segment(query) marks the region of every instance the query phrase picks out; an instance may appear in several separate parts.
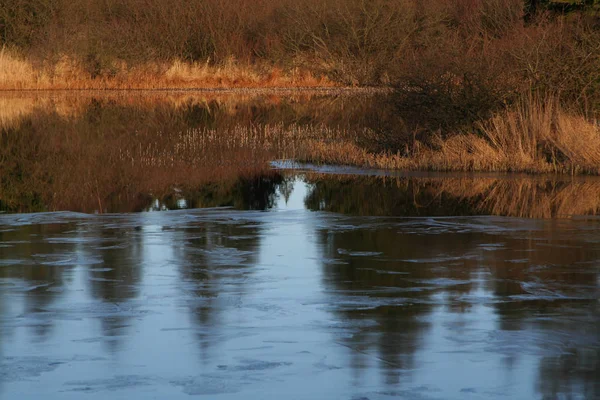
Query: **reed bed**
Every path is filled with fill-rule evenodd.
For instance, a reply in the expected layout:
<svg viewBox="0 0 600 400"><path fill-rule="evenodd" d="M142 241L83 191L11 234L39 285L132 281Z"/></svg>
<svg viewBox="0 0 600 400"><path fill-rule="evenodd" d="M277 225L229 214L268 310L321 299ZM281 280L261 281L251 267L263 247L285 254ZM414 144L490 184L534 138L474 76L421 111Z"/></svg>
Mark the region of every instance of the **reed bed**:
<svg viewBox="0 0 600 400"><path fill-rule="evenodd" d="M230 141L240 148L252 150L264 149L274 158L287 158L306 162L388 169L422 170L592 174L600 174L600 127L593 121L583 115L565 110L555 98L530 98L479 123L473 131L455 133L446 138L435 137L427 144L416 141L394 151L388 137L372 129L339 125L340 120L328 116L320 121L318 110L304 108L301 114L292 114L287 123L276 122L281 116L257 125L252 122L255 116L242 114L245 107L279 107L281 96L259 97L259 103L253 103L252 95L245 96L212 94L194 95L179 93L166 96L140 96L118 95L99 98L92 96L82 100L76 96L32 96L0 97L0 126L7 129L35 113L54 113L64 119L78 120L93 104L107 104L126 112L159 111L167 120L157 121L163 117L157 115L156 125L164 125L169 118L176 122L181 141L178 148L195 149L197 154L209 137L228 146ZM203 125L191 129L176 116L181 110L190 109L198 105L211 114L211 107L216 107L226 121L220 123L220 127L210 129ZM310 93L295 100L300 106L311 102ZM298 124L293 121L309 117L312 121L307 124ZM182 155L171 154L174 159Z"/></svg>
<svg viewBox="0 0 600 400"><path fill-rule="evenodd" d="M360 166L372 168L447 171L467 171L588 174L598 175L600 171L600 127L582 114L567 111L560 106L558 100L551 98L541 100L530 98L516 106L496 114L488 120L478 123L476 131L456 133L447 138L435 137L431 144L425 145L417 141L412 144L412 151L403 153L387 151L374 152L357 144L357 138L367 135L359 133L347 136L342 141L312 140L302 151L299 158L303 161Z"/></svg>
<svg viewBox="0 0 600 400"><path fill-rule="evenodd" d="M343 126L328 113L320 114L324 122L297 123L304 114L291 114L284 123L280 113L268 118L261 113L244 114L243 107L225 102L221 106L196 108L182 100L179 112L170 103L128 104L128 97L118 101L90 98L88 103L50 98L7 102L0 113L0 170L2 174L0 198L12 207L34 201L53 209L102 210L101 205L114 196L133 196L137 193L167 193L175 187L189 187L210 182L228 181L270 171L270 160L282 159L386 169L599 174L600 129L582 115L568 112L551 99L528 101L496 115L481 123L478 131L458 134L426 144L415 141L411 147L393 152L386 150L388 137L371 129ZM256 123L257 114L263 120Z"/></svg>
<svg viewBox="0 0 600 400"><path fill-rule="evenodd" d="M296 67L286 70L266 64L262 65L239 64L231 60L219 65L211 65L207 63L187 62L176 59L170 62L156 62L130 66L123 62L115 62L108 72L97 76L91 75L79 61L65 56L60 57L58 62L44 66L36 66L30 61L17 55L18 54L3 47L0 51L0 90L101 90L112 89L221 88L295 88L335 87L339 85L326 78Z"/></svg>

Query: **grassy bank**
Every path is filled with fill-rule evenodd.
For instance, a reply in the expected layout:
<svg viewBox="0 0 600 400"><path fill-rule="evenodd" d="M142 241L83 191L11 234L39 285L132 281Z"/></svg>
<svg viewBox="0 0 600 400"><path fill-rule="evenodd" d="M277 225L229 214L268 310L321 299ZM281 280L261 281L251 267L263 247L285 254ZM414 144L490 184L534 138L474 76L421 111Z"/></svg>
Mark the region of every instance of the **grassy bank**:
<svg viewBox="0 0 600 400"><path fill-rule="evenodd" d="M0 98L0 166L4 181L10 183L11 174L21 179L36 170L35 175L41 177L67 170L87 172L87 177L107 173L106 186L123 181L122 172L132 168L130 180L138 179L137 168L143 168L147 188L164 174L163 183L180 184L181 170L189 171L185 176L195 179L217 177L223 172L233 176L251 166L257 171L269 169L268 162L274 159L293 159L306 162L388 169L587 174L600 175L600 128L592 117L563 107L555 97L530 97L487 118L452 132L420 135L395 114L394 108L374 114L372 110L386 108L380 96L328 96L317 93L303 92L291 96L215 93L171 93L117 92L101 95L62 93L31 96L15 93ZM89 185L84 175L76 186ZM106 165L115 166L114 176ZM30 187L43 186L39 181ZM390 125L397 130L386 131Z"/></svg>
<svg viewBox="0 0 600 400"><path fill-rule="evenodd" d="M109 71L95 76L87 71L82 62L65 56L55 63L43 66L37 66L31 61L5 48L0 50L0 90L63 90L67 89L84 90L122 89L209 88L267 88L276 87L280 88L333 87L335 83L323 76L317 76L305 69L293 68L284 71L280 68L267 65L241 65L231 62L220 65L212 65L205 63L176 61L166 62L148 62L128 67L126 62L115 62Z"/></svg>
<svg viewBox="0 0 600 400"><path fill-rule="evenodd" d="M334 98L323 96L293 98L272 96L243 99L225 94L196 95L184 93L166 95L136 93L112 93L107 96L79 96L71 93L30 97L13 92L7 101L0 101L0 196L4 209L16 211L69 210L89 212L115 210L115 204L128 204L126 211L148 206L152 199L176 198L179 190L190 194L203 185L231 185L274 173L268 163L275 159L291 159L320 163L350 165L378 168L461 171L512 171L548 173L577 173L600 174L600 130L590 119L561 107L555 98L537 99L533 97L480 123L478 127L428 141L397 141L398 134L388 135L383 131L365 128L364 110L376 107L377 96L366 98L361 105L356 97ZM213 204L203 195L203 204Z"/></svg>
<svg viewBox="0 0 600 400"><path fill-rule="evenodd" d="M550 7L547 1L537 1L538 7L533 11L525 0L237 0L107 0L99 2L87 0L0 0L0 45L3 49L0 88L120 88L262 86L311 86L335 83L343 85L386 85L430 96L463 96L465 101L480 108L493 107L523 90L559 90L569 97L595 96L598 89L598 34L596 18L583 10L567 13L564 8Z"/></svg>
<svg viewBox="0 0 600 400"><path fill-rule="evenodd" d="M600 127L595 119L591 119L579 113L565 111L557 99L551 97L543 99L530 97L486 120L477 122L473 128L451 134L446 137L433 136L427 144L416 140L402 149L371 151L369 147L387 148L392 147L374 132L360 132L345 138L325 140L319 139L309 139L295 159L302 161L318 163L348 165L372 168L443 171L472 171L541 173L600 174ZM365 138L370 136L375 145L367 146L358 144Z"/></svg>
<svg viewBox="0 0 600 400"><path fill-rule="evenodd" d="M290 156L304 161L402 169L582 173L597 174L600 157L598 128L592 117L600 111L600 21L592 8L582 2L503 0L236 0L104 0L0 0L0 89L97 89L378 87L390 89L389 104L371 103L372 110L349 124L342 119L312 126L277 123L275 117L260 127L279 140L279 147L267 144L269 158ZM21 120L27 104L8 101L0 112L0 121ZM236 137L247 129L258 129L249 118L250 127L229 125L223 134Z"/></svg>

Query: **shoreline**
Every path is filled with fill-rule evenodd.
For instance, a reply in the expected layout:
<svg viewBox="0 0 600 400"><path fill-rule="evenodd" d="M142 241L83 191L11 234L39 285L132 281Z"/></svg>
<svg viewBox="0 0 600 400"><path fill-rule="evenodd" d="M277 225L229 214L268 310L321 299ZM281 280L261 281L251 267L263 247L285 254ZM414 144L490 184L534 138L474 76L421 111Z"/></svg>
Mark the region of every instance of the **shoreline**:
<svg viewBox="0 0 600 400"><path fill-rule="evenodd" d="M331 127L295 125L291 127L279 126L279 118L264 126L271 140L282 141L282 150L282 157L291 156L297 162L370 170L438 172L487 173L566 176L571 175L600 176L600 129L581 115L567 112L553 99L529 99L519 106L499 112L492 118L481 122L470 130L455 133L427 144L416 141L407 144L403 152L374 131ZM389 94L392 88L339 86L341 87L249 87L145 89L61 89L0 91L0 129L18 125L19 121L44 107L57 111L59 116L71 118L81 114L83 110L79 103L98 100L115 101L126 106L136 104L151 107L165 100L179 107L194 102L200 104L213 100L236 113L238 102L266 101L273 107L277 107L281 98L288 98L303 104L320 97L356 99ZM239 132L232 131L229 135L244 137L258 132L248 132L242 125Z"/></svg>
<svg viewBox="0 0 600 400"><path fill-rule="evenodd" d="M269 163L273 170L297 173L314 173L326 175L347 176L368 176L386 178L405 178L409 179L432 178L470 178L493 179L532 179L538 181L558 180L563 181L568 180L573 182L598 181L600 174L574 174L559 172L550 172L494 171L452 170L416 169L394 169L376 168L365 166L348 165L322 164L283 159L274 160Z"/></svg>
<svg viewBox="0 0 600 400"><path fill-rule="evenodd" d="M153 88L57 88L45 88L37 89L33 88L15 89L0 89L0 95L7 94L18 94L67 93L83 93L87 94L100 93L184 93L211 94L294 94L298 93L315 94L328 94L332 95L347 94L384 94L391 93L393 89L389 87L363 87L341 86L285 86L271 87L267 86L261 87L244 86L236 87L201 87L191 88L173 86L175 87Z"/></svg>

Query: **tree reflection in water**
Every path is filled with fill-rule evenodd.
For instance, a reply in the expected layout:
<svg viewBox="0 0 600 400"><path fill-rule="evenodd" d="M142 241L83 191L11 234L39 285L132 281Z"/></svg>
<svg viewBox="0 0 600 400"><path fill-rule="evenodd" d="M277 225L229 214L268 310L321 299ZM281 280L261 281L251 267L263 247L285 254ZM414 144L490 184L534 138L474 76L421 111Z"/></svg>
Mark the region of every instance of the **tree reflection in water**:
<svg viewBox="0 0 600 400"><path fill-rule="evenodd" d="M0 245L0 279L9 282L13 282L14 288L20 295L22 302L19 312L30 316L32 321L26 325L32 336L32 341L43 342L51 335L55 321L53 316L49 309L61 295L64 288L72 279L72 271L75 266L67 261L77 258L72 243L60 242L58 236L66 229L76 229L76 224L61 225L55 224L47 225L27 225L15 230L0 230L0 242L6 245ZM11 335L13 328L3 327L2 336ZM15 242L20 244L15 247ZM54 238L59 240L47 240Z"/></svg>
<svg viewBox="0 0 600 400"><path fill-rule="evenodd" d="M574 236L568 221L560 228L557 221L537 222L525 229L507 234L493 230L488 232L467 228L470 220L379 219L372 219L361 229L353 228L354 220L350 219L339 228L321 230L319 237L323 254L323 281L334 299L333 312L354 331L350 337L340 339L349 350L357 378L376 359L381 369L386 371L386 384L395 385L419 371L419 353L435 351L431 347L441 329L437 317L452 322L452 335L464 336L464 340L484 341L489 350L502 355L507 371L528 360L531 353L539 362L538 389L545 399L584 393L591 398L598 395L598 382L591 376L600 376L598 318L598 290L600 250L586 240L585 232ZM481 318L481 309L492 308L490 326L480 336L472 337L476 320L457 316L477 312ZM309 206L315 199L313 191L306 199Z"/></svg>

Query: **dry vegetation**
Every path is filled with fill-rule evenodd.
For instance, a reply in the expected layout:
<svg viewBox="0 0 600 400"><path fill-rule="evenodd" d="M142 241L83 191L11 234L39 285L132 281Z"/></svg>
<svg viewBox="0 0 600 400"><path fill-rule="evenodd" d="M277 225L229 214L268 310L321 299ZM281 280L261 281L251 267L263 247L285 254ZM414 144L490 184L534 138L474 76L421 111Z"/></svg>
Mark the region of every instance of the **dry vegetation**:
<svg viewBox="0 0 600 400"><path fill-rule="evenodd" d="M16 211L71 210L88 212L114 210L113 204L130 204L124 211L133 211L151 194L160 198L173 193L175 189L190 190L206 184L230 185L244 179L271 174L269 162L280 155L294 157L294 139L309 131L316 138L321 130L317 127L309 128L298 125L297 120L321 118L334 124L340 113L333 110L347 107L347 103L331 103L330 97L304 92L283 98L272 95L258 97L254 94L208 93L201 95L184 92L167 94L130 92L104 95L61 93L35 96L13 93L0 101L0 140L0 208Z"/></svg>
<svg viewBox="0 0 600 400"><path fill-rule="evenodd" d="M542 100L530 98L477 124L472 132L461 132L445 138L434 136L427 145L416 140L406 152L370 151L356 142L368 135L376 137L374 132L358 133L334 140L323 139L333 135L327 134L321 139L303 135L310 142L297 157L301 161L361 166L373 168L449 171L485 171L543 173L600 174L600 129L595 120L591 120L580 114L564 111L557 99L551 98Z"/></svg>
<svg viewBox="0 0 600 400"><path fill-rule="evenodd" d="M477 116L487 108L500 104L517 91L553 89L581 98L591 98L598 89L598 36L595 18L580 13L567 16L540 7L534 14L523 0L229 0L0 0L0 89L75 88L121 88L267 86L310 86L338 84L353 85L390 85L414 93L422 93L428 101L452 100L460 110Z"/></svg>
<svg viewBox="0 0 600 400"><path fill-rule="evenodd" d="M255 146L243 146L248 141L243 134L230 137L217 136L212 130L183 132L182 122L170 115L168 108L158 107L152 111L142 112L116 106L109 114L105 109L97 113L89 110L82 118L72 120L53 114L35 115L21 122L17 128L4 130L0 139L0 166L2 170L0 193L4 208L15 211L68 210L91 212L104 212L112 202L130 204L134 210L140 197L152 194L159 197L178 188L191 187L213 182L225 185L241 178L269 173L267 160L269 156L265 149ZM95 126L95 120L106 117L115 119L120 124L111 128ZM139 130L140 117L148 123L146 130ZM136 123L128 124L127 119L135 119Z"/></svg>
<svg viewBox="0 0 600 400"><path fill-rule="evenodd" d="M224 135L219 141L235 140L243 151L265 151L258 157L290 157L305 161L400 169L590 173L600 173L600 138L595 116L600 104L600 27L596 16L583 12L565 13L565 6L546 8L548 1L496 0L219 0L0 0L0 89L108 89L261 87L384 86L393 90L392 100L397 119L382 120L380 128L358 129L341 121L315 126L280 124L273 120L258 126L228 126L213 135ZM24 119L24 109L39 107L21 99L0 100L0 125L6 127ZM203 140L213 127L180 125L175 130L189 136L179 138L188 148L208 145ZM62 103L55 116L84 115L90 110ZM169 147L162 147L170 154L152 155L161 166L170 157L185 157Z"/></svg>
<svg viewBox="0 0 600 400"><path fill-rule="evenodd" d="M323 76L317 77L307 70L296 68L284 72L280 68L272 66L242 65L232 62L216 65L206 63L175 61L167 62L150 62L129 67L125 62L116 64L112 73L92 76L81 62L65 56L55 64L48 67L35 67L31 61L17 55L15 50L0 49L0 90L57 90L72 89L81 90L123 89L210 88L233 88L237 87L254 88L290 88L331 87L336 86L332 81Z"/></svg>
<svg viewBox="0 0 600 400"><path fill-rule="evenodd" d="M273 174L268 161L279 158L383 168L406 169L598 173L600 143L598 127L583 116L565 113L555 99L537 100L533 98L482 123L477 131L440 139L432 145L417 143L406 153L389 153L384 150L387 138L372 130L339 125L349 114L349 106L358 103L353 96L338 104L323 96L290 98L209 94L198 96L183 92L166 95L114 94L106 96L47 95L34 97L14 94L0 101L0 181L0 208L16 211L60 210L97 211L115 210L116 204L127 204L119 211L132 211L146 204L150 195L160 198L172 196L176 190L192 191L203 185L221 185L225 194L240 181ZM597 209L597 182L591 180L584 185L552 186L531 179L499 180L480 178L451 183L435 189L456 199L477 199L484 210L497 214L527 216L573 214Z"/></svg>

